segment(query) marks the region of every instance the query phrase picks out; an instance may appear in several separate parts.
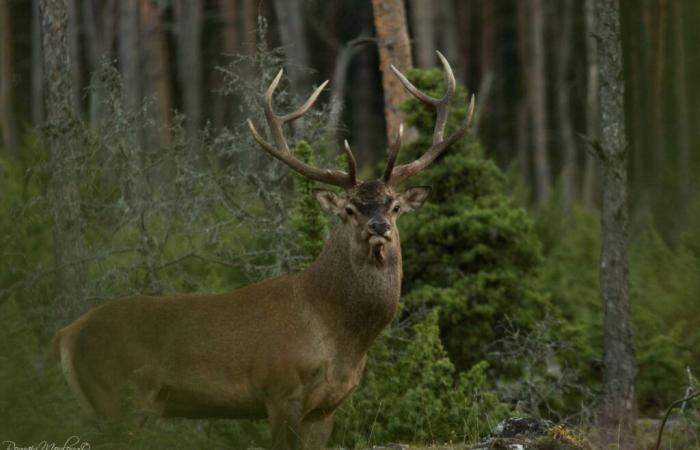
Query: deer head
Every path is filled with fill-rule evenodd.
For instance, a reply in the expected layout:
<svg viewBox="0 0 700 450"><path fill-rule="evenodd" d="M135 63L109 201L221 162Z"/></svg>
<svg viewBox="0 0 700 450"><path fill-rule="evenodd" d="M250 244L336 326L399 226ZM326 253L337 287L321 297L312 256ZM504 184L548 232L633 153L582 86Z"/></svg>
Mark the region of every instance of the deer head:
<svg viewBox="0 0 700 450"><path fill-rule="evenodd" d="M340 194L325 190L316 190L315 195L323 210L340 218L340 227L349 238L352 255L367 255L367 260L378 266L383 266L388 256L400 247L396 221L401 214L410 212L420 207L430 192L430 187L413 187L400 194L395 187L425 169L453 143L462 137L469 129L472 122L475 103L472 95L467 116L461 126L446 138L444 136L450 104L454 97L456 84L452 69L442 53L436 52L443 66L447 90L442 98L436 99L420 91L392 64L391 69L408 91L423 103L435 109L436 119L432 144L421 157L407 164L395 165L403 137L403 124L399 128L398 134L389 147L387 161L382 177L376 180L358 181L356 177L356 162L347 139L342 146L348 161L348 171L315 168L292 156L283 134L283 125L302 117L313 105L329 81L322 83L299 109L285 115L278 115L273 111L272 98L282 76L281 69L265 93L265 113L274 144L269 143L259 133L249 118L248 123L252 135L261 148L299 173L310 179L343 188L344 192Z"/></svg>

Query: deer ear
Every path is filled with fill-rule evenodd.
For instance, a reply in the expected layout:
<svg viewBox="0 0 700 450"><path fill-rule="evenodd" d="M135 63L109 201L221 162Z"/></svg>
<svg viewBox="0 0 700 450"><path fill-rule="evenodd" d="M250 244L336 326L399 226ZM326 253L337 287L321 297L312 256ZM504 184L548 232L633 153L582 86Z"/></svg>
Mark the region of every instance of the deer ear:
<svg viewBox="0 0 700 450"><path fill-rule="evenodd" d="M427 198L432 188L425 186L420 186L418 187L414 187L409 189L405 192L399 197L399 201L403 212L410 212L417 209L421 207Z"/></svg>
<svg viewBox="0 0 700 450"><path fill-rule="evenodd" d="M314 189L313 193L315 197L321 206L323 210L332 214L339 215L343 210L345 203L344 199L333 192L325 190L318 189Z"/></svg>

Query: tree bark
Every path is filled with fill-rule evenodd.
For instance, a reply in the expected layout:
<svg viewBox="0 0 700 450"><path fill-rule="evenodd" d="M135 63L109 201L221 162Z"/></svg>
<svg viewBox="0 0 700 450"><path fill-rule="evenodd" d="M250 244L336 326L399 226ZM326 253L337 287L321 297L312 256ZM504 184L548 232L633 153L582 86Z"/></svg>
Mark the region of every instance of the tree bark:
<svg viewBox="0 0 700 450"><path fill-rule="evenodd" d="M594 0L585 0L584 7L586 38L586 55L587 65L586 88L586 134L591 141L598 141L599 135L599 106L598 101L599 89L597 51L597 43L595 35L595 19ZM596 181L596 167L597 163L594 156L586 152L582 191L582 204L587 207L593 207Z"/></svg>
<svg viewBox="0 0 700 450"><path fill-rule="evenodd" d="M561 193L562 206L564 211L569 211L575 199L576 173L576 150L574 138L572 120L570 112L570 103L569 88L567 76L570 65L570 56L573 43L571 37L573 14L573 0L562 0L560 14L560 27L557 45L557 58L556 77L557 81L556 108L558 118L562 152Z"/></svg>
<svg viewBox="0 0 700 450"><path fill-rule="evenodd" d="M139 8L139 0L119 0L119 33L118 48L119 66L123 81L125 102L128 110L132 113L136 112L141 107L142 93L140 70L140 48L139 31L140 27Z"/></svg>
<svg viewBox="0 0 700 450"><path fill-rule="evenodd" d="M619 444L621 450L632 450L634 446L635 395L634 388L636 369L629 306L629 281L627 251L628 224L627 213L627 149L625 133L624 100L624 86L619 11L618 1L595 0L596 36L601 44L597 48L600 79L599 95L602 117L602 132L598 150L603 169L602 230L602 245L600 265L601 294L603 305L603 379L600 416L601 448Z"/></svg>
<svg viewBox="0 0 700 450"><path fill-rule="evenodd" d="M677 162L678 172L678 185L681 203L681 215L687 216L687 207L690 195L690 178L689 174L690 162L690 142L688 92L685 43L684 22L682 10L683 4L679 2L672 2L674 21L674 38L675 60L676 64L674 69L675 79L673 84L676 103L676 125L677 143L679 151ZM682 217L683 223L688 217Z"/></svg>
<svg viewBox="0 0 700 450"><path fill-rule="evenodd" d="M189 141L193 143L202 121L202 58L201 51L202 17L203 6L201 0L176 0L175 5L175 12L177 24L177 41L178 56L177 65L181 91L182 91L186 133Z"/></svg>
<svg viewBox="0 0 700 450"><path fill-rule="evenodd" d="M81 58L80 27L80 17L78 0L67 0L68 28L68 46L70 54L71 93L72 108L78 117L82 117L83 113L83 67Z"/></svg>
<svg viewBox="0 0 700 450"><path fill-rule="evenodd" d="M8 0L0 0L0 129L2 137L2 144L12 157L18 158L20 153L17 127L14 108L14 93L13 80L14 74L12 52L13 38L11 27L11 20Z"/></svg>
<svg viewBox="0 0 700 450"><path fill-rule="evenodd" d="M237 0L219 0L218 4L223 22L221 32L222 47L225 59L235 54L239 47L238 26L238 11L239 5ZM231 97L220 94L216 94L214 98L213 119L214 127L219 128L224 127L229 120L231 103ZM212 78L215 89L219 89L223 86L224 79L223 75L220 71L216 70ZM225 62L227 60L221 59Z"/></svg>
<svg viewBox="0 0 700 450"><path fill-rule="evenodd" d="M151 0L140 0L140 21L141 51L141 61L148 63L142 65L143 69L141 73L143 98L155 97L156 103L148 107L148 115L152 117L159 131L157 139L153 138L149 132L145 134L142 144L144 148L157 148L161 146L167 147L170 143L170 138L172 101L168 52L167 45L163 34L161 20L162 9Z"/></svg>
<svg viewBox="0 0 700 450"><path fill-rule="evenodd" d="M412 66L411 49L406 24L406 18L403 0L372 0L375 27L377 35L380 59L380 68L382 75L387 136L388 140L394 140L403 117L398 107L408 96L404 88L390 69L391 64L404 73Z"/></svg>
<svg viewBox="0 0 700 450"><path fill-rule="evenodd" d="M81 212L81 203L76 162L76 115L73 107L70 71L71 66L71 54L68 41L68 12L65 0L42 0L41 5L42 11L44 62L47 89L46 94L47 131L46 142L49 152L50 174L48 194L53 224L54 253L56 265L58 304L56 310L56 321L61 324L81 310L84 302L82 294L86 280L84 263L80 260L85 255L84 233L84 222Z"/></svg>
<svg viewBox="0 0 700 450"><path fill-rule="evenodd" d="M31 80L32 84L31 105L32 124L36 127L43 123L44 117L43 55L43 51L41 25L40 0L32 0L31 61Z"/></svg>
<svg viewBox="0 0 700 450"><path fill-rule="evenodd" d="M436 61L435 16L435 2L428 0L411 0L411 17L412 29L414 38L416 62L418 67L425 68L430 68L434 67Z"/></svg>
<svg viewBox="0 0 700 450"><path fill-rule="evenodd" d="M532 63L530 67L532 72L529 81L528 92L531 97L530 106L531 106L534 143L534 152L533 156L535 183L535 201L538 206L543 206L549 201L551 184L547 139L547 106L545 53L544 40L544 13L543 0L533 0L529 2L530 8L530 42Z"/></svg>
<svg viewBox="0 0 700 450"><path fill-rule="evenodd" d="M457 18L457 12L453 0L440 0L437 7L438 11L438 16L437 23L440 25L436 31L438 39L438 47L452 65L455 70L456 77L461 80L461 66L459 60L461 56L458 49Z"/></svg>
<svg viewBox="0 0 700 450"><path fill-rule="evenodd" d="M307 80L304 72L310 65L310 61L305 34L305 26L301 11L301 6L298 0L275 0L274 4L275 8L281 41L284 47L286 58L286 69L295 92L303 92Z"/></svg>
<svg viewBox="0 0 700 450"><path fill-rule="evenodd" d="M87 51L90 72L93 74L101 69L102 64L108 63L113 57L113 47L115 36L116 13L114 0L104 0L100 1L86 0L81 2L82 8L84 31L87 38ZM106 118L104 117L106 93L104 84L99 77L93 77L90 81L89 121L92 128L97 131L103 124Z"/></svg>
<svg viewBox="0 0 700 450"><path fill-rule="evenodd" d="M255 50L254 45L257 41L256 25L257 21L257 11L255 6L256 4L255 0L242 0L241 12L242 20L242 27L243 43L248 45L243 49L252 54Z"/></svg>
<svg viewBox="0 0 700 450"><path fill-rule="evenodd" d="M494 71L495 53L494 39L495 35L495 19L494 2L491 0L482 0L481 21L481 65L480 70L482 80Z"/></svg>

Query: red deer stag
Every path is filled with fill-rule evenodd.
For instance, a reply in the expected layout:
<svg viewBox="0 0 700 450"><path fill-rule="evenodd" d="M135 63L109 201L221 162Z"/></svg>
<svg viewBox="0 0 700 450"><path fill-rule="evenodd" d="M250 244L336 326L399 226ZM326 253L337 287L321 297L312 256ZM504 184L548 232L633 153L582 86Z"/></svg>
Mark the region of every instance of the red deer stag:
<svg viewBox="0 0 700 450"><path fill-rule="evenodd" d="M348 171L317 169L292 156L282 132L283 125L301 117L313 105L326 83L322 84L299 110L280 116L273 112L272 98L283 72L278 73L265 95L265 112L273 143L266 141L249 120L250 132L265 151L309 179L343 188L343 195L321 190L314 192L323 210L340 218L318 258L304 271L273 278L220 295L140 296L118 299L93 309L57 333L53 343L54 354L60 359L67 382L87 416L116 416L119 412L119 392L128 380L134 381L138 397L152 414L164 417L186 417L267 418L272 428L273 449L318 448L324 446L331 431L334 412L359 384L371 343L395 315L400 296L402 261L396 218L419 207L427 197L430 188L414 187L399 195L395 186L428 166L469 129L474 111L473 96L465 123L448 137L444 137L449 105L455 93L455 80L448 62L438 53L444 69L448 92L439 100L421 93L396 68L391 68L409 92L437 111L432 145L418 160L394 167L401 142L401 131L390 147L382 179L363 182L356 180L356 164L349 146L344 143L349 163Z"/></svg>

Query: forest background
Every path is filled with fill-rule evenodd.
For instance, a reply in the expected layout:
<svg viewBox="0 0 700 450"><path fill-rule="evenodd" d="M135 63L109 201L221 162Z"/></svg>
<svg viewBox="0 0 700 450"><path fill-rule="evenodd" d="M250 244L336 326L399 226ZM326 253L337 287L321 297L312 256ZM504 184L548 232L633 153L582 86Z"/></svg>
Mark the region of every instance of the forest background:
<svg viewBox="0 0 700 450"><path fill-rule="evenodd" d="M309 197L311 186L256 149L244 124L248 116L262 124L262 94L279 68L285 67L287 83L277 97L280 111L295 104L326 78L332 81L320 107L291 131L298 155L319 165L337 164L338 144L349 138L365 178L375 176L395 126L385 104L374 6L391 1L249 0L65 0L66 46L70 57L63 85L47 81L47 54L53 36L44 32L39 0L0 0L0 437L18 442L61 441L73 433L107 443L184 448L267 445L266 428L256 423L213 421L154 422L140 429L137 414L99 434L83 424L56 367L45 359L46 343L55 330L84 311L111 298L138 292L220 292L303 267L317 254L329 224ZM584 428L595 424L600 401L603 337L599 278L601 167L589 146L601 133L596 46L610 44L594 33L593 1L409 0L403 5L411 48L401 63L418 86L438 95L443 76L435 68L437 48L449 59L463 88L459 105L466 105L466 92L477 92L477 130L415 182L434 186L430 204L401 224L405 272L403 306L398 318L375 346L362 387L340 411L333 445L350 447L397 441L414 443L477 442L503 417L515 414L533 415ZM655 421L672 401L695 389L700 368L700 199L696 174L700 164L700 110L699 5L689 0L645 0L620 3L629 211L630 306L637 366L636 405L640 417ZM419 154L431 132L433 118L416 102L408 99L400 108L415 140L403 150L406 158ZM675 418L685 426L665 443L670 448L700 448L699 408L690 404ZM47 98L61 94L71 106L61 122L47 121Z"/></svg>

